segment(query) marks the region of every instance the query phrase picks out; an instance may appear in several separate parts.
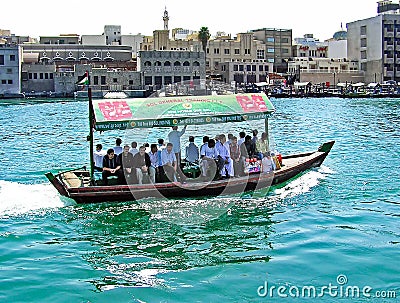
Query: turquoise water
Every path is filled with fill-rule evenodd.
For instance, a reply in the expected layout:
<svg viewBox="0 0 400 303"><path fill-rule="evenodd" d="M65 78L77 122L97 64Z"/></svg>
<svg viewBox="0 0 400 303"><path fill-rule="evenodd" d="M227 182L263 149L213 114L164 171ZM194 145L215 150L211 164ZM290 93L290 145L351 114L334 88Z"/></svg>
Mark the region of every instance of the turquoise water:
<svg viewBox="0 0 400 303"><path fill-rule="evenodd" d="M172 201L165 205L151 200L138 203L79 205L60 197L44 177L44 172L81 166L88 162L86 103L64 100L55 102L13 101L0 105L0 154L2 165L0 172L0 302L304 302L397 302L400 297L400 195L399 185L400 102L396 100L284 99L273 101L278 111L270 124L276 147L284 154L316 149L322 141L337 140L334 148L321 168L307 172L280 188L272 188L267 195L261 194L245 199L238 197ZM109 148L118 135L125 141L152 141L169 130L133 133L96 133L96 140ZM262 122L251 125L218 125L206 128L189 128L183 140L190 134L211 134L263 126ZM308 299L306 287L315 287L317 294ZM349 285L362 290L357 298L357 293L345 292ZM178 216L171 220L170 213L178 209Z"/></svg>

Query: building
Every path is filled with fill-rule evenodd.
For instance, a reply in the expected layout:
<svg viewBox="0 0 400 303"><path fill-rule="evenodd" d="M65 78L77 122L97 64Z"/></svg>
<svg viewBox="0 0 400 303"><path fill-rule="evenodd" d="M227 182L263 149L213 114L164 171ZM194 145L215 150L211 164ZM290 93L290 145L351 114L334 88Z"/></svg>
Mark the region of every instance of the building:
<svg viewBox="0 0 400 303"><path fill-rule="evenodd" d="M296 57L288 62L288 73L291 75L296 75L296 80L300 82L327 83L334 86L340 83L355 83L364 81L364 73L358 69L358 61L351 61L344 58L337 59L329 58L320 58Z"/></svg>
<svg viewBox="0 0 400 303"><path fill-rule="evenodd" d="M255 39L259 40L265 43L265 59L270 63L274 63L274 72L286 74L287 70L287 60L292 57L292 30L290 29L263 28L250 31L253 32Z"/></svg>
<svg viewBox="0 0 400 303"><path fill-rule="evenodd" d="M14 96L18 96L21 92L21 70L22 54L21 47L16 45L0 45L0 97Z"/></svg>
<svg viewBox="0 0 400 303"><path fill-rule="evenodd" d="M227 62L221 63L221 67L222 81L227 83L231 83L235 80L235 83L246 84L252 83L263 82L269 83L269 74L273 69L273 63L269 63L264 60L254 60L251 62Z"/></svg>
<svg viewBox="0 0 400 303"><path fill-rule="evenodd" d="M292 50L293 57L324 58L328 58L328 44L325 42L320 42L318 39L314 38L313 34L307 34L302 38L295 38L293 43Z"/></svg>
<svg viewBox="0 0 400 303"><path fill-rule="evenodd" d="M370 18L347 23L348 41L348 55L349 59L359 61L359 69L365 72L365 82L379 82L391 80L398 82L400 81L400 16L399 11L400 5L391 1L378 1L378 15Z"/></svg>
<svg viewBox="0 0 400 303"><path fill-rule="evenodd" d="M168 50L155 50L151 51L139 51L138 66L139 71L143 72L143 85L146 87L155 87L159 89L163 86L184 81L190 81L202 79L205 79L205 65L203 53L199 52Z"/></svg>
<svg viewBox="0 0 400 303"><path fill-rule="evenodd" d="M79 35L75 34L67 34L63 35L64 34L57 36L41 36L39 40L39 43L42 44L61 44L59 45L68 44L79 44Z"/></svg>
<svg viewBox="0 0 400 303"><path fill-rule="evenodd" d="M329 39L325 41L327 43L328 47L328 58L346 58L348 57L347 52L347 32L343 30L341 30L335 33L334 32L333 38Z"/></svg>

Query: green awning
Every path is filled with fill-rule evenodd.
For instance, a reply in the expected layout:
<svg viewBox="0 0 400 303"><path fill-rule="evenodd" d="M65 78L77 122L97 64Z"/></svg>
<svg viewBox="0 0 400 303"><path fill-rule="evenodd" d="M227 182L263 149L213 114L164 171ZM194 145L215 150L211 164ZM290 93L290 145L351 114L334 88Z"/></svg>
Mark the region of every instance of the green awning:
<svg viewBox="0 0 400 303"><path fill-rule="evenodd" d="M95 128L102 131L107 130L137 128L168 127L176 125L191 125L210 124L264 119L276 110L268 98L264 93L251 93L249 94L223 95L199 96L183 96L156 98L145 98L106 100L92 100L95 117Z"/></svg>

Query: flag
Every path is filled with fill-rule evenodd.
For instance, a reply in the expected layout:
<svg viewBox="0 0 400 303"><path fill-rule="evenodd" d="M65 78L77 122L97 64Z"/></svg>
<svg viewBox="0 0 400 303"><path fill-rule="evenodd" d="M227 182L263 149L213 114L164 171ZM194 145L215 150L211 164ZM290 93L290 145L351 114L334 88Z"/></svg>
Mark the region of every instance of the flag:
<svg viewBox="0 0 400 303"><path fill-rule="evenodd" d="M78 85L89 85L89 76L87 70L84 75L78 77L78 81L75 83Z"/></svg>

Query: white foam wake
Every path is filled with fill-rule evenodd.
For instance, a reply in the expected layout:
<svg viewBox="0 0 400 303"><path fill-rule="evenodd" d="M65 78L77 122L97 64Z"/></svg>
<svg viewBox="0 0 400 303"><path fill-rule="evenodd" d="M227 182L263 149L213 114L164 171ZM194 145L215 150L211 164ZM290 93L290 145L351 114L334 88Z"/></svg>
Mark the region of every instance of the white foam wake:
<svg viewBox="0 0 400 303"><path fill-rule="evenodd" d="M282 188L278 188L273 193L281 199L290 198L310 191L310 189L318 185L322 179L326 179L327 176L334 173L330 168L325 166L322 166L316 170L312 170L307 172L303 175L296 179L292 181Z"/></svg>
<svg viewBox="0 0 400 303"><path fill-rule="evenodd" d="M56 190L51 184L36 184L30 185L0 180L0 217L17 215L27 213L36 210L50 208L55 208L64 206L65 204L61 199Z"/></svg>

